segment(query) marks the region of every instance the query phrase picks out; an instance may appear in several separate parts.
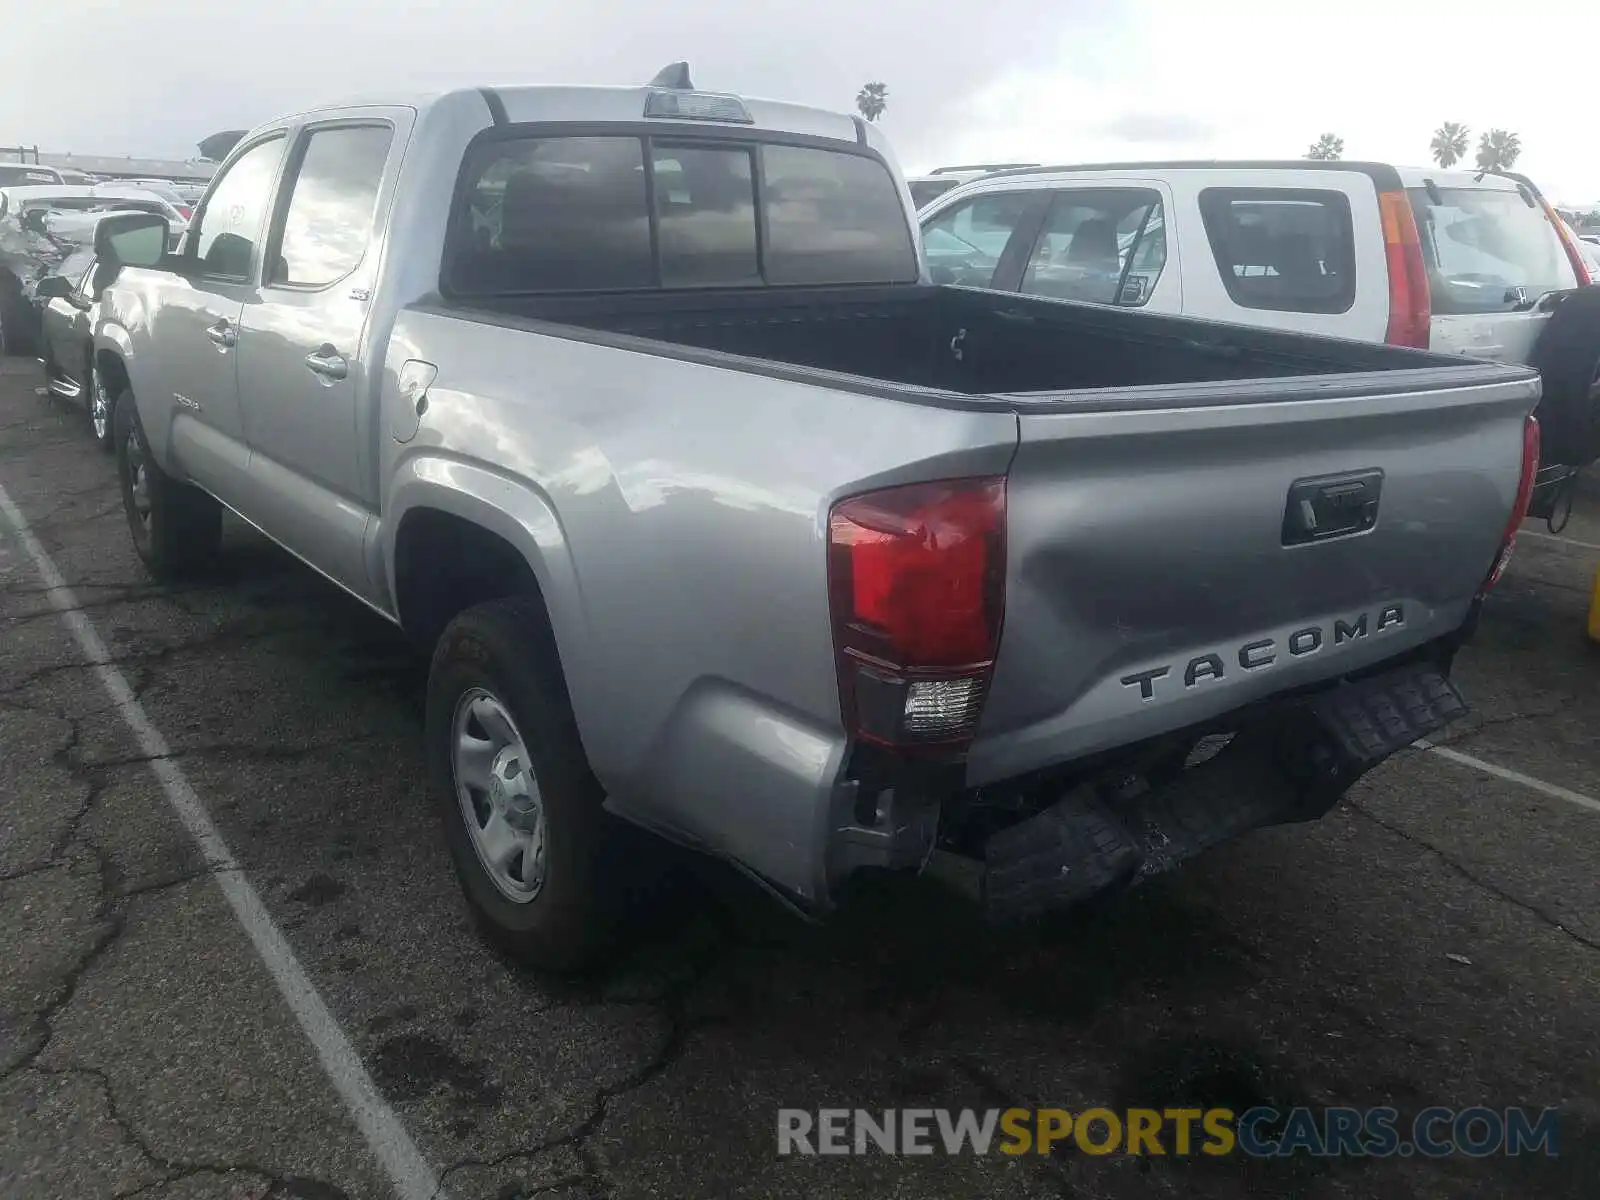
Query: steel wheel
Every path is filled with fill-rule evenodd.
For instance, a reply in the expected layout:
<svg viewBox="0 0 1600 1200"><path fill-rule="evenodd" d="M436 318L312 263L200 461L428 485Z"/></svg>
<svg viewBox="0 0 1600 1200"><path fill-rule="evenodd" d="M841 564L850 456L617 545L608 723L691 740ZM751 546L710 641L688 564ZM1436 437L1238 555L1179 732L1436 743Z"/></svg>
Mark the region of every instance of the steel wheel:
<svg viewBox="0 0 1600 1200"><path fill-rule="evenodd" d="M91 369L88 373L89 414L92 430L96 440L105 443L109 437L111 418L111 399L107 393L99 372Z"/></svg>
<svg viewBox="0 0 1600 1200"><path fill-rule="evenodd" d="M458 801L470 840L489 878L506 900L526 905L538 896L546 876L546 838L544 803L524 741L504 704L480 686L466 691L456 705L451 732L451 765Z"/></svg>

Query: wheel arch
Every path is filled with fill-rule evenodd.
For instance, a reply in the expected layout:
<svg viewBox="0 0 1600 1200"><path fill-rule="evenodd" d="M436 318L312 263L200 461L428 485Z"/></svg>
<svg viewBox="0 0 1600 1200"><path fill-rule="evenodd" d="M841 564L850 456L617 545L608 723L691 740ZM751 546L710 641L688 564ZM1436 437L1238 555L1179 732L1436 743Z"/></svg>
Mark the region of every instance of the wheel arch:
<svg viewBox="0 0 1600 1200"><path fill-rule="evenodd" d="M580 725L589 703L586 686L589 640L576 578L557 516L547 499L530 487L479 465L419 456L400 464L390 486L380 545L393 612L407 633L430 648L451 618L473 604L516 594L532 595L541 603Z"/></svg>

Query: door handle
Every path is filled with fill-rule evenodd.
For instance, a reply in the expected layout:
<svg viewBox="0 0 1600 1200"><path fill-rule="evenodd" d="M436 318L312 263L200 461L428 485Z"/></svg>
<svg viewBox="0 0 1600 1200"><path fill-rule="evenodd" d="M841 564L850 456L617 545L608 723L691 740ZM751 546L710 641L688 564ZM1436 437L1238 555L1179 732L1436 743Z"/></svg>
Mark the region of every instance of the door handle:
<svg viewBox="0 0 1600 1200"><path fill-rule="evenodd" d="M325 345L305 357L305 363L310 370L329 379L338 380L346 378L348 371L348 363L345 357L337 352L331 345Z"/></svg>
<svg viewBox="0 0 1600 1200"><path fill-rule="evenodd" d="M206 335L214 344L224 348L231 348L237 344L238 336L237 329L230 324L225 318L206 328Z"/></svg>

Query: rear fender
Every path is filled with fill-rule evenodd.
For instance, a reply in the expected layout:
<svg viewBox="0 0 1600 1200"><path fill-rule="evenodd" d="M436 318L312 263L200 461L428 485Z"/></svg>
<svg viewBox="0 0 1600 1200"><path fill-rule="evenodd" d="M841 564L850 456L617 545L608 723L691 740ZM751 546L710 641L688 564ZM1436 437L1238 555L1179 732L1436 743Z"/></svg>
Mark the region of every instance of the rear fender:
<svg viewBox="0 0 1600 1200"><path fill-rule="evenodd" d="M369 561L371 577L386 580L390 610L397 612L396 537L408 511L432 508L466 520L503 539L523 556L538 583L550 620L579 727L594 727L584 719L594 711L588 632L578 581L562 526L548 497L525 481L480 464L444 455L417 453L398 463L390 481L383 519L369 548L376 561Z"/></svg>

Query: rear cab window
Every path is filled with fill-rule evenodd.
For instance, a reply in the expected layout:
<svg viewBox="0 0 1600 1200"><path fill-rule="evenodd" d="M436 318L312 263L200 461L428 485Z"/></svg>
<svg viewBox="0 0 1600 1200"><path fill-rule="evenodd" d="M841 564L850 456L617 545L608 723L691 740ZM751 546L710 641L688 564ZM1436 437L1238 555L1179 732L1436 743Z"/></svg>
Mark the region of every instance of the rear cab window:
<svg viewBox="0 0 1600 1200"><path fill-rule="evenodd" d="M1242 308L1335 315L1349 310L1355 302L1355 246L1349 197L1337 190L1273 188L1204 188L1199 195L1199 208L1216 265L1229 297Z"/></svg>
<svg viewBox="0 0 1600 1200"><path fill-rule="evenodd" d="M1432 311L1436 316L1515 311L1547 292L1574 288L1578 280L1557 231L1537 202L1513 189L1427 186L1407 189L1417 225L1430 286Z"/></svg>
<svg viewBox="0 0 1600 1200"><path fill-rule="evenodd" d="M715 287L815 286L915 282L919 270L909 225L894 177L878 158L848 150L729 137L692 137L666 133L646 135L554 136L497 136L468 150L447 242L441 283L448 294L470 296Z"/></svg>

